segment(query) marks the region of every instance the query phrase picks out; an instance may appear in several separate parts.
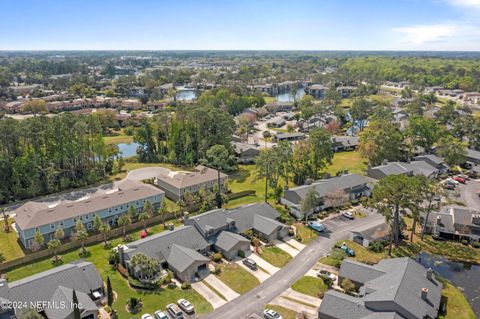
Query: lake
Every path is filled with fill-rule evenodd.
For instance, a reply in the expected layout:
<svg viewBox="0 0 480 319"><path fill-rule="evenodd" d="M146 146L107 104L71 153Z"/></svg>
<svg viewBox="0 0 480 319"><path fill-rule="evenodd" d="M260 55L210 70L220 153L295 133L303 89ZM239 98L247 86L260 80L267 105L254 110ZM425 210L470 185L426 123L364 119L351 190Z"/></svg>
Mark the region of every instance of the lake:
<svg viewBox="0 0 480 319"><path fill-rule="evenodd" d="M139 145L138 143L133 142L131 143L121 143L117 144L118 147L121 155L125 158L127 157L131 157L137 155L136 150Z"/></svg>
<svg viewBox="0 0 480 319"><path fill-rule="evenodd" d="M432 269L441 276L449 280L450 282L463 291L471 306L476 315L480 318L480 287L479 283L480 273L480 266L466 263L451 261L442 256L428 254L428 253L423 252L416 258L424 267Z"/></svg>
<svg viewBox="0 0 480 319"><path fill-rule="evenodd" d="M181 89L177 91L176 95L176 99L179 101L191 101L196 99L198 94L196 90Z"/></svg>
<svg viewBox="0 0 480 319"><path fill-rule="evenodd" d="M275 96L278 102L294 102L294 95L289 92L285 93L279 94ZM306 94L304 88L299 88L296 92L296 97L298 102L305 94Z"/></svg>

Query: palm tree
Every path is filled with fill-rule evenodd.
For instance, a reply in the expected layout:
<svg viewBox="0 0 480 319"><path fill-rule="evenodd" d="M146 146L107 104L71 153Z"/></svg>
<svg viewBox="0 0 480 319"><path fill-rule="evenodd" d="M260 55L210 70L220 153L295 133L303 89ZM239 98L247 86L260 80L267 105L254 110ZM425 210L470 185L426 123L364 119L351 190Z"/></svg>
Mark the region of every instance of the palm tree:
<svg viewBox="0 0 480 319"><path fill-rule="evenodd" d="M79 230L81 231L77 231L76 235L76 239L81 243L81 250L83 255L85 255L87 251L86 252L85 245L85 241L86 241L88 237L88 233L84 230Z"/></svg>
<svg viewBox="0 0 480 319"><path fill-rule="evenodd" d="M35 232L33 240L37 247L38 248L40 248L44 243L45 239L38 229Z"/></svg>
<svg viewBox="0 0 480 319"><path fill-rule="evenodd" d="M317 191L316 191L314 187L311 187L306 194L304 199L302 200L300 210L303 215L304 215L305 219L305 221L308 221L308 217L312 214L314 210L317 206L319 202L319 195Z"/></svg>
<svg viewBox="0 0 480 319"><path fill-rule="evenodd" d="M129 215L127 214L125 214L121 216L120 217L117 221L118 225L122 227L122 231L124 239L126 236L126 226L131 223L131 219Z"/></svg>
<svg viewBox="0 0 480 319"><path fill-rule="evenodd" d="M106 223L102 223L99 228L100 233L103 235L104 243L105 246L109 245L108 244L108 236L111 230L111 227Z"/></svg>
<svg viewBox="0 0 480 319"><path fill-rule="evenodd" d="M165 200L163 200L159 209L158 212L162 217L162 224L165 224L165 218L166 216L169 212L167 206L167 204Z"/></svg>
<svg viewBox="0 0 480 319"><path fill-rule="evenodd" d="M60 247L61 243L57 238L50 240L48 243L48 249L51 250L54 256L54 260L57 261L59 258L57 254L57 249Z"/></svg>
<svg viewBox="0 0 480 319"><path fill-rule="evenodd" d="M265 143L265 150L267 147L267 143L268 139L272 136L270 131L267 130L262 133Z"/></svg>
<svg viewBox="0 0 480 319"><path fill-rule="evenodd" d="M130 262L130 264L134 272L135 272L137 268L137 266L140 271L140 278L143 278L145 267L148 261L148 257L144 254L142 253L138 253L133 256Z"/></svg>
<svg viewBox="0 0 480 319"><path fill-rule="evenodd" d="M235 160L224 145L214 145L209 148L206 154L206 160L207 166L211 167L217 170L218 189L216 196L217 207L221 208L223 204L221 193L222 189L220 171L229 169L232 166L229 164Z"/></svg>
<svg viewBox="0 0 480 319"><path fill-rule="evenodd" d="M142 222L144 231L147 232L147 221L150 217L148 213L147 212L143 212L138 215L138 220Z"/></svg>

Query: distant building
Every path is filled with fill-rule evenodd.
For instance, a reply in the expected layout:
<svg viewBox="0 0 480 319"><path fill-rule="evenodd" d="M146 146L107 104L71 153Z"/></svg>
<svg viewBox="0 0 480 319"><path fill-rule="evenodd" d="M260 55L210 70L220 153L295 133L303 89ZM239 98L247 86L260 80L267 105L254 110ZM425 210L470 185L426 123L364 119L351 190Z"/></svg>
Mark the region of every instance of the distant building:
<svg viewBox="0 0 480 319"><path fill-rule="evenodd" d="M245 164L246 163L253 163L258 155L260 155L260 150L258 146L250 144L238 142L234 142L233 145L238 164L239 163Z"/></svg>
<svg viewBox="0 0 480 319"><path fill-rule="evenodd" d="M422 160L406 162L389 162L375 167L367 168L367 176L376 179L380 179L390 175L406 175L408 176L423 175L429 178L436 178L440 172L440 170L430 164L426 161Z"/></svg>
<svg viewBox="0 0 480 319"><path fill-rule="evenodd" d="M185 193L196 194L200 189L211 190L218 184L218 171L198 164L194 171L168 171L168 173L161 174L156 177L154 182L159 188L163 190L168 198L174 201L177 201L185 195ZM228 180L228 175L220 172L220 183L222 188Z"/></svg>
<svg viewBox="0 0 480 319"><path fill-rule="evenodd" d="M323 99L325 95L325 93L327 89L326 87L320 84L314 84L309 86L305 89L306 93L312 96L317 99Z"/></svg>
<svg viewBox="0 0 480 319"><path fill-rule="evenodd" d="M350 86L340 86L336 88L337 92L339 92L343 99L344 98L348 98L357 88L358 87Z"/></svg>
<svg viewBox="0 0 480 319"><path fill-rule="evenodd" d="M47 200L43 202L38 202L30 201L21 206L13 211L15 223L15 227L21 242L27 248L32 248L35 232L38 231L44 236L46 243L54 238L54 234L58 228L63 229L66 237L72 236L74 232L74 227L79 220L84 224L87 230L92 230L95 216L99 216L102 220L112 226L116 226L117 221L120 216L128 212L129 207L133 206L138 211L142 210L146 201L150 201L153 207L159 207L164 197L164 192L151 185L130 181L121 184L117 189L107 193L96 194L92 196L73 201L64 200L59 203L49 204Z"/></svg>
<svg viewBox="0 0 480 319"><path fill-rule="evenodd" d="M319 308L319 319L368 319L372 318L393 319L432 319L437 318L441 303L442 284L436 277L431 269L428 270L411 258L394 258L381 260L377 265L371 266L349 259L345 259L341 266L339 274L339 282L348 279L354 283L359 291L357 296L331 290L326 293Z"/></svg>
<svg viewBox="0 0 480 319"><path fill-rule="evenodd" d="M48 319L68 319L73 318L74 307L73 298L73 290L75 290L78 300L78 304L81 319L94 319L98 318L98 313L105 295L103 280L94 265L90 262L78 261L78 262L66 264L38 274L9 283L4 279L0 279L0 318L22 318L22 314L26 308L33 308L34 305L38 305L37 310L40 314ZM8 304L15 305L11 307Z"/></svg>
<svg viewBox="0 0 480 319"><path fill-rule="evenodd" d="M284 118L280 117L278 117L268 122L268 125L272 127L279 128L285 125L286 123Z"/></svg>
<svg viewBox="0 0 480 319"><path fill-rule="evenodd" d="M288 141L296 141L305 139L305 134L303 133L297 132L293 132L291 133L278 133L273 137L275 141L287 140Z"/></svg>
<svg viewBox="0 0 480 319"><path fill-rule="evenodd" d="M334 136L332 137L332 141L333 147L335 152L346 151L351 151L357 149L359 145L359 137L357 136Z"/></svg>
<svg viewBox="0 0 480 319"><path fill-rule="evenodd" d="M317 192L319 199L318 205L314 212L317 212L332 207L329 197L333 196L338 193L341 193L344 198L340 198L339 200L354 202L371 194L372 188L371 184L373 180L364 176L356 174L349 174L340 176L314 182L312 184L300 186L286 190L283 197L281 199L281 203L289 207L292 215L299 219L305 218L301 210L301 204L309 191L313 189Z"/></svg>
<svg viewBox="0 0 480 319"><path fill-rule="evenodd" d="M427 231L435 236L451 240L459 240L466 239L470 241L476 242L480 240L480 212L464 207L453 207L449 206L443 208L438 212L430 213L427 222Z"/></svg>
<svg viewBox="0 0 480 319"><path fill-rule="evenodd" d="M375 242L373 241L387 239L390 233L390 227L388 223L383 223L379 225L367 225L363 227L355 229L350 231L350 236L349 234L350 240L355 242L364 247L368 247L370 243Z"/></svg>

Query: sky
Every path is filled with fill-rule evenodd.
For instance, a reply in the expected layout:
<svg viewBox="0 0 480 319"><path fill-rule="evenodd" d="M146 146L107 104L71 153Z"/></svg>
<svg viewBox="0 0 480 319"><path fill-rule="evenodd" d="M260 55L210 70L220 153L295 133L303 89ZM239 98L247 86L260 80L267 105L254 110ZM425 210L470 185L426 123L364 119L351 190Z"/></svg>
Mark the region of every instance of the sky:
<svg viewBox="0 0 480 319"><path fill-rule="evenodd" d="M480 51L480 0L195 0L0 0L0 50L401 50Z"/></svg>

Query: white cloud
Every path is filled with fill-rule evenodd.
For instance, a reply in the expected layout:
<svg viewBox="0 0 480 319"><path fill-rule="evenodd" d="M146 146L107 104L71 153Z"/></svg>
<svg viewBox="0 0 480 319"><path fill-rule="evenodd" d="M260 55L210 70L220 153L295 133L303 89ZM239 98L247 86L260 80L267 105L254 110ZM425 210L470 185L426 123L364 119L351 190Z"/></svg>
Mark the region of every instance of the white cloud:
<svg viewBox="0 0 480 319"><path fill-rule="evenodd" d="M393 28L394 31L403 35L403 42L411 43L416 44L421 44L431 42L435 42L449 38L454 37L457 33L459 31L459 27L453 24L436 24L432 25L417 25L405 27Z"/></svg>
<svg viewBox="0 0 480 319"><path fill-rule="evenodd" d="M446 2L453 6L461 7L465 7L472 8L480 9L480 0L446 0Z"/></svg>

